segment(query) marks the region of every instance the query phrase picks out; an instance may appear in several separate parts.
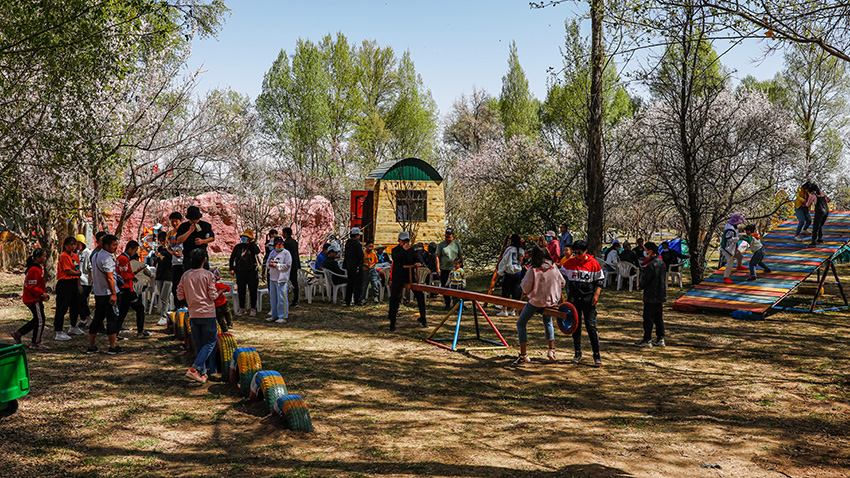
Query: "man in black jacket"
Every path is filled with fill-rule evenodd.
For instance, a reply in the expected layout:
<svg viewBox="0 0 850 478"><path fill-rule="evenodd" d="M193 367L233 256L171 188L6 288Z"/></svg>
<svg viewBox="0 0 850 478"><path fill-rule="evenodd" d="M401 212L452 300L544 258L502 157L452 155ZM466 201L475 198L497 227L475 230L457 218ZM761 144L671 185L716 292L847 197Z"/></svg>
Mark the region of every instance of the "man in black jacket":
<svg viewBox="0 0 850 478"><path fill-rule="evenodd" d="M416 256L410 245L410 235L406 232L401 232L398 237L398 245L392 249L392 270L390 286L389 311L390 332L395 331L397 315L405 285L410 282L411 276L415 279L415 268L423 265L416 262ZM427 327L424 292L414 290L413 294L417 301L420 315L418 320L423 327Z"/></svg>
<svg viewBox="0 0 850 478"><path fill-rule="evenodd" d="M361 236L361 232L359 228L355 227L350 230L350 237L345 245L344 266L347 273L348 280L345 297L345 306L350 306L353 298L355 305L363 305L362 288L362 274L364 258L363 247L360 241Z"/></svg>
<svg viewBox="0 0 850 478"><path fill-rule="evenodd" d="M235 309L233 314L242 314L250 302L249 316L254 317L256 314L259 279L257 268L258 258L261 252L255 241L253 230L247 229L240 237L240 242L235 246L229 259L230 274L235 275L239 304L243 310ZM246 302L246 289L250 299Z"/></svg>
<svg viewBox="0 0 850 478"><path fill-rule="evenodd" d="M290 282L293 288L292 295L292 301L290 307L298 307L299 303L299 293L298 272L301 268L301 264L299 250L299 245L292 235L292 230L289 226L282 229L282 236L285 240L284 247L290 254L292 258L292 266L290 270Z"/></svg>
<svg viewBox="0 0 850 478"><path fill-rule="evenodd" d="M644 334L642 339L634 344L640 347L666 346L664 338L665 334L663 319L663 305L666 300L667 274L666 264L658 254L658 246L652 242L647 242L644 247L649 259L646 265L641 269L640 286L643 291L643 322ZM655 342L651 342L653 325L655 326L657 339Z"/></svg>

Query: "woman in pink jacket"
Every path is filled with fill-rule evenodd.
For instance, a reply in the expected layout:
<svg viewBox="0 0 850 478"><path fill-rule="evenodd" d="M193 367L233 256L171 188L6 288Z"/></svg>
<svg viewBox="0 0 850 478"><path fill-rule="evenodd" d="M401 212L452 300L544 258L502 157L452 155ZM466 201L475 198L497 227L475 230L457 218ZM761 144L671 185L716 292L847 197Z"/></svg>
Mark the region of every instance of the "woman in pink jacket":
<svg viewBox="0 0 850 478"><path fill-rule="evenodd" d="M189 256L189 265L192 269L182 274L177 290L177 299L187 301L191 326L191 338L197 353L193 366L186 372L186 377L202 383L207 382L206 363L215 346L217 335L215 304L218 292L215 286L216 281L212 272L203 268L206 258L206 251L201 248L193 249Z"/></svg>
<svg viewBox="0 0 850 478"><path fill-rule="evenodd" d="M517 321L517 329L520 346L520 355L512 364L518 365L532 361L527 355L527 323L534 314L548 307L555 307L560 303L565 280L553 263L547 249L543 247L538 246L531 249L531 263L521 283L521 287L528 297L528 301ZM549 360L555 361L554 335L554 328L551 317L544 315L543 320L545 336L548 342L548 351L547 356Z"/></svg>

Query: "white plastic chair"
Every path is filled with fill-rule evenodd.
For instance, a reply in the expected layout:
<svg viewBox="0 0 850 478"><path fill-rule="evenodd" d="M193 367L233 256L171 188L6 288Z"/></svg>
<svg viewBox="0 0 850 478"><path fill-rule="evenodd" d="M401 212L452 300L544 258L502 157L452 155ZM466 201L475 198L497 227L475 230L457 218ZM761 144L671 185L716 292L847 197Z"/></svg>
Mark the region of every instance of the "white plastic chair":
<svg viewBox="0 0 850 478"><path fill-rule="evenodd" d="M305 297L306 297L308 303L312 303L312 298L315 291L315 288L318 282L316 278L304 268L298 270L298 278L299 286L303 288Z"/></svg>
<svg viewBox="0 0 850 478"><path fill-rule="evenodd" d="M612 283L612 278L616 278L618 275L618 266L614 263L610 263L606 261L601 261L602 266L604 275L604 280L603 287L608 287L609 284Z"/></svg>
<svg viewBox="0 0 850 478"><path fill-rule="evenodd" d="M629 285L629 291L632 291L635 286L639 283L639 275L640 271L638 267L631 263L623 261L620 261L617 265L618 270L617 283L617 290L621 290L623 280L627 281Z"/></svg>
<svg viewBox="0 0 850 478"><path fill-rule="evenodd" d="M269 288L258 288L257 293L257 312L261 312L263 308L263 296L269 294ZM238 302L238 299L236 299L236 302Z"/></svg>
<svg viewBox="0 0 850 478"><path fill-rule="evenodd" d="M325 284L328 296L332 298L332 303L336 303L338 291L343 290L342 296L344 297L346 285L346 282L339 284L334 284L333 279L334 276L338 277L342 277L348 280L346 275L337 274L327 269L323 269L322 273L323 272L325 280Z"/></svg>
<svg viewBox="0 0 850 478"><path fill-rule="evenodd" d="M147 306L148 311L146 312L151 315L154 305L154 304L158 302L159 294L158 288L155 285L152 289L152 292L149 300Z"/></svg>
<svg viewBox="0 0 850 478"><path fill-rule="evenodd" d="M684 261L680 261L676 264L673 264L668 267L666 280L669 281L672 276L672 284L675 285L677 280L678 280L679 287L683 287L683 275ZM670 269L674 267L678 269L674 271Z"/></svg>
<svg viewBox="0 0 850 478"><path fill-rule="evenodd" d="M310 263L310 271L312 272L313 280L315 280L315 286L322 292L323 300L327 300L329 297L327 291L326 283L324 274L322 270L318 270L314 268L315 264L315 260Z"/></svg>

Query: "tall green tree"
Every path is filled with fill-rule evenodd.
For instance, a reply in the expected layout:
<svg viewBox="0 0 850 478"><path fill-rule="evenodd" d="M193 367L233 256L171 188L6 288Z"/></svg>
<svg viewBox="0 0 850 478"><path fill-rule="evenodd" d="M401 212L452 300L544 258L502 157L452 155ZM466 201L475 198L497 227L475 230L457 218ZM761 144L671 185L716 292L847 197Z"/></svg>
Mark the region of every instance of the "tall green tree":
<svg viewBox="0 0 850 478"><path fill-rule="evenodd" d="M538 102L530 91L528 81L520 64L516 43L512 40L509 52L508 65L508 71L502 78L502 87L499 102L500 117L503 122L506 140L518 135L531 138L536 136L539 130L538 107Z"/></svg>

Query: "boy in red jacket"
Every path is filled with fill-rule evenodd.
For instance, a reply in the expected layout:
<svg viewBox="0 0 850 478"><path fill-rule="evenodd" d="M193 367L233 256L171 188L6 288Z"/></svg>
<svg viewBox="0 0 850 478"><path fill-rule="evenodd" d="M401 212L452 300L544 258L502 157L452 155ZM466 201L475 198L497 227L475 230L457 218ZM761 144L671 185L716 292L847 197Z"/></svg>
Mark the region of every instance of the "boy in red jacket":
<svg viewBox="0 0 850 478"><path fill-rule="evenodd" d="M215 285L218 295L214 301L217 323L218 323L222 333L227 333L230 327L232 329L232 316L227 303L227 298L224 293L230 292L231 288L227 285L220 282L221 276L221 271L217 268L210 269L216 280Z"/></svg>
<svg viewBox="0 0 850 478"><path fill-rule="evenodd" d="M130 309L134 310L136 314L137 334L140 337L147 337L152 336L150 332L145 330L144 324L145 320L145 313L141 298L137 293L134 286L135 276L141 269L133 270L131 265L131 261L138 258L139 243L131 240L125 245L125 252L119 255L116 261L117 264L116 269L120 276L122 282L119 287L120 293L118 298L119 308L119 314L118 318L119 326L123 326L126 317Z"/></svg>
<svg viewBox="0 0 850 478"><path fill-rule="evenodd" d="M29 348L35 350L44 350L50 348L42 343L42 339L45 321L43 301L48 300L49 296L46 291L43 267L47 258L46 251L39 248L34 251L31 256L27 258L25 283L23 293L23 301L33 314L33 318L19 329L11 334L16 343L20 345L22 336L33 331L32 342Z"/></svg>

